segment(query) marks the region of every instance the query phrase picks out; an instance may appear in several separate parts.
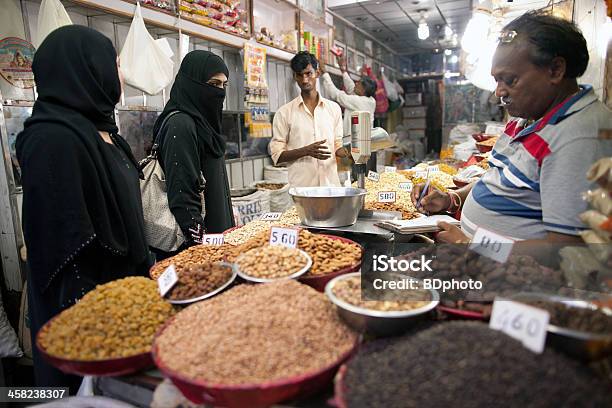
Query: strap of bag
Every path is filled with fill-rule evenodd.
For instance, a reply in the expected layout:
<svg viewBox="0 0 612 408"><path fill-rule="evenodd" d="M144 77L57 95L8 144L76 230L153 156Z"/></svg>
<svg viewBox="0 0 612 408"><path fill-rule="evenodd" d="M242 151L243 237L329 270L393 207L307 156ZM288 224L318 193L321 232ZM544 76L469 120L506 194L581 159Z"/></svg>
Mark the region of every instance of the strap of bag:
<svg viewBox="0 0 612 408"><path fill-rule="evenodd" d="M158 159L158 151L160 146L162 142L160 139L162 136L162 130L170 118L181 111L177 110L169 113L164 119L161 124L157 134L155 136L153 146L151 147L151 151L149 155L144 159L139 162L139 168L142 172L142 170L150 161Z"/></svg>

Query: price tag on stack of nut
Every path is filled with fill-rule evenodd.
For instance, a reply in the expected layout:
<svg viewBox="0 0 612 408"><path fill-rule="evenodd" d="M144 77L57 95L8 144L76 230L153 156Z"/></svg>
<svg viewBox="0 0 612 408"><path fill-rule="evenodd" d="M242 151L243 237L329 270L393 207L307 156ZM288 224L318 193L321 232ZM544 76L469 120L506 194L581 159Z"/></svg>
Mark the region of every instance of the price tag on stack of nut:
<svg viewBox="0 0 612 408"><path fill-rule="evenodd" d="M381 203L394 203L396 200L396 192L394 191L382 191L378 192L378 202Z"/></svg>
<svg viewBox="0 0 612 408"><path fill-rule="evenodd" d="M296 248L299 238L299 229L295 228L289 228L277 227L273 226L270 230L270 234L269 243L272 246L282 246L292 248Z"/></svg>
<svg viewBox="0 0 612 408"><path fill-rule="evenodd" d="M204 234L202 238L202 244L207 245L222 245L224 242L224 235L222 234Z"/></svg>
<svg viewBox="0 0 612 408"><path fill-rule="evenodd" d="M367 178L372 181L377 182L380 180L380 175L377 173L373 171L369 171Z"/></svg>
<svg viewBox="0 0 612 408"><path fill-rule="evenodd" d="M168 292L178 281L178 276L176 272L175 268L173 264L171 264L158 279L158 283L160 295L164 297Z"/></svg>
<svg viewBox="0 0 612 408"><path fill-rule="evenodd" d="M282 213L280 212L271 212L262 214L260 220L263 221L277 221L282 217Z"/></svg>

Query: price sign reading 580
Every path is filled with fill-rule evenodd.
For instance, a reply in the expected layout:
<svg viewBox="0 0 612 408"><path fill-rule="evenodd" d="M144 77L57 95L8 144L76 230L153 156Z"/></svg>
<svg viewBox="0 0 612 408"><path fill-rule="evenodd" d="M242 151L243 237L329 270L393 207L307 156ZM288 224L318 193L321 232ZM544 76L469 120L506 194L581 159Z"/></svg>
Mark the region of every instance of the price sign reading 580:
<svg viewBox="0 0 612 408"><path fill-rule="evenodd" d="M378 202L383 203L394 203L396 200L396 192L394 191L382 191L378 192Z"/></svg>
<svg viewBox="0 0 612 408"><path fill-rule="evenodd" d="M271 227L270 234L269 244L272 246L283 246L292 248L296 248L299 238L299 230L293 228Z"/></svg>

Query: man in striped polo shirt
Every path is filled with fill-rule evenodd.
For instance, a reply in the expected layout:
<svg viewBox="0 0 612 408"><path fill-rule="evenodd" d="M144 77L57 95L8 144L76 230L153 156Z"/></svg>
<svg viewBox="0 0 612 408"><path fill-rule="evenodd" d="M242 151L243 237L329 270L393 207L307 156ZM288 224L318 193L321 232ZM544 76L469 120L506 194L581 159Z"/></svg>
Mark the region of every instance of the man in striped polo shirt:
<svg viewBox="0 0 612 408"><path fill-rule="evenodd" d="M512 117L493 149L489 162L490 170L477 182L451 193L430 191L421 202L421 209L430 212L455 211L462 207L461 229L444 224L437 240L452 243L468 241L478 226L517 240L530 240L525 244L580 242L579 232L585 228L578 216L587 207L580 195L592 187L586 179L586 174L591 165L601 157L612 156L612 142L598 139L599 129L612 129L612 113L599 101L589 85L578 85L576 78L585 72L589 58L585 39L575 25L562 19L530 12L516 19L504 27L494 58L491 72L497 83L496 93ZM422 188L418 187L413 192L414 203Z"/></svg>

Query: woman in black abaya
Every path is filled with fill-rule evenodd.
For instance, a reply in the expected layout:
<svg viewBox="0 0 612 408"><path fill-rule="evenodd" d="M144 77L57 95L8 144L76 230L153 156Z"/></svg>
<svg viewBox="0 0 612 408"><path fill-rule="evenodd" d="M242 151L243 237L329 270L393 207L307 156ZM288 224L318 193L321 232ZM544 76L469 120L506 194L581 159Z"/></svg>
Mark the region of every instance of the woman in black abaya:
<svg viewBox="0 0 612 408"><path fill-rule="evenodd" d="M171 91L170 99L156 123L154 129L154 135L160 134L159 161L165 173L169 206L186 239L184 247L193 245L198 242L204 233L220 233L234 225L229 187L224 158L226 143L221 129L223 104L225 97L225 89L229 74L227 67L221 58L209 51L197 50L187 54L182 62ZM204 191L205 209L205 217L202 216L200 191ZM156 250L160 258L169 255Z"/></svg>
<svg viewBox="0 0 612 408"><path fill-rule="evenodd" d="M117 132L113 110L121 95L121 86L117 65L117 55L110 40L96 31L82 26L71 25L60 28L49 34L35 54L33 68L38 94L31 117L25 122L24 131L17 136L17 154L23 177L23 229L28 255L28 287L29 309L33 342L38 331L48 320L72 304L97 285L126 276L146 274L151 258L143 231L143 220L137 164L127 143ZM65 375L43 362L38 351L34 346L34 367L37 386L70 386L72 394L78 389L79 377Z"/></svg>

